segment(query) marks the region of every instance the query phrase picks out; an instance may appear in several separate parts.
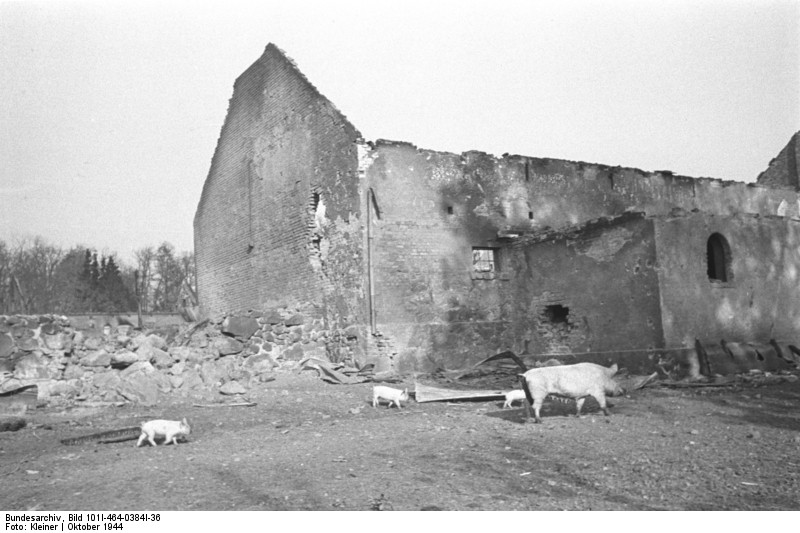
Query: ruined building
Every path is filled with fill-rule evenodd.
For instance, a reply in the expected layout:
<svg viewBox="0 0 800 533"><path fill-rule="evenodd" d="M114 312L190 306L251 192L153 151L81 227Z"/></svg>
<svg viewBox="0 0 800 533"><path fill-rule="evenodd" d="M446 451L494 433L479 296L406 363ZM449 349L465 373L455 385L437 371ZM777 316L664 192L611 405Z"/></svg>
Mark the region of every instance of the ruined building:
<svg viewBox="0 0 800 533"><path fill-rule="evenodd" d="M372 360L400 371L462 368L503 349L527 354L574 353L603 362L615 353L629 364L651 362L666 351L694 345L694 341L800 339L800 202L797 164L800 140L798 134L753 184L589 163L514 155L498 157L475 151L457 154L420 149L407 142L365 141L347 118L311 84L279 49L270 43L262 56L236 80L229 108L197 210L194 225L199 297L204 313L213 316L259 313L280 306L294 307L323 322L329 331L346 331L358 340L360 362Z"/></svg>

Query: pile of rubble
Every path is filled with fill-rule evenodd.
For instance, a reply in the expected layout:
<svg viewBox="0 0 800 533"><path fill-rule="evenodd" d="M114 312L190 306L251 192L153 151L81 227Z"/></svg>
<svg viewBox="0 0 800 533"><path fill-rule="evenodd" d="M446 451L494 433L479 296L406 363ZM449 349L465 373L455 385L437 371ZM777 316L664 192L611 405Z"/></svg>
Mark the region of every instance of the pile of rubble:
<svg viewBox="0 0 800 533"><path fill-rule="evenodd" d="M319 360L335 362L360 356L357 330L335 331L324 330L322 319L312 319L286 308L270 313L203 321L179 331L137 331L130 326L106 327L101 330L81 330L71 327L67 318L53 315L21 316L0 316L0 395L34 385L38 387L38 401L52 403L76 399L113 402L128 401L152 405L164 394L203 395L210 391L239 395L260 382L273 380L275 370L299 368L301 361L311 357Z"/></svg>

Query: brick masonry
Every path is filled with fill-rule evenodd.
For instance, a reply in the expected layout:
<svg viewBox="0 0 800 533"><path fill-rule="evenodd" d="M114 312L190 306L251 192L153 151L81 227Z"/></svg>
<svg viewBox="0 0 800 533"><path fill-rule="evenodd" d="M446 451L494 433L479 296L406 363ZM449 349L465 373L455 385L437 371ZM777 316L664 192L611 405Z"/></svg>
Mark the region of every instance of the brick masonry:
<svg viewBox="0 0 800 533"><path fill-rule="evenodd" d="M652 367L666 350L693 346L694 338L721 334L733 340L767 340L771 335L794 336L800 319L798 290L800 217L796 172L797 135L755 185L581 162L510 155L497 157L477 151L455 154L420 149L409 143L380 140L366 144L357 132L276 47L269 45L263 56L239 77L194 222L199 296L206 314L234 314L281 305L294 306L323 321L319 327L333 331L355 326L368 356L400 371L462 368L502 349L531 354L572 354L603 362L621 358ZM708 279L706 246L711 233L721 233L728 242L733 281L721 285ZM495 261L494 268L473 265L474 249L484 249Z"/></svg>
<svg viewBox="0 0 800 533"><path fill-rule="evenodd" d="M205 314L240 313L269 306L302 304L316 308L316 313L331 321L362 322L363 295L362 234L357 176L357 130L303 76L278 48L270 44L260 58L236 80L227 116L196 213L195 240L199 295Z"/></svg>

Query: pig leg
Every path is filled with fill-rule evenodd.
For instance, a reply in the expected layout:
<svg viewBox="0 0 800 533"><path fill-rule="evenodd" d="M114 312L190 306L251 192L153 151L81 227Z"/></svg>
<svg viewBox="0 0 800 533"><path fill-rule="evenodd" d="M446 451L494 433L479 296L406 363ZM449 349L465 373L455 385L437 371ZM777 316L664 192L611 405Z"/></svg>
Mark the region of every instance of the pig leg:
<svg viewBox="0 0 800 533"><path fill-rule="evenodd" d="M601 393L593 395L595 399L596 399L602 410L605 416L609 416L609 412L607 408L607 404L605 396L601 391Z"/></svg>
<svg viewBox="0 0 800 533"><path fill-rule="evenodd" d="M544 397L540 397L536 396L538 397L534 397L533 410L534 408L535 423L541 423L540 410L544 400Z"/></svg>
<svg viewBox="0 0 800 533"><path fill-rule="evenodd" d="M140 447L142 443L146 437L146 433L142 433L139 438L137 442L136 447Z"/></svg>
<svg viewBox="0 0 800 533"><path fill-rule="evenodd" d="M372 405L373 403L373 408L377 408L378 403L378 399L376 395L375 397L374 395Z"/></svg>
<svg viewBox="0 0 800 533"><path fill-rule="evenodd" d="M157 446L154 440L154 434L149 434L148 436L148 440L151 444L153 446Z"/></svg>
<svg viewBox="0 0 800 533"><path fill-rule="evenodd" d="M580 417L583 404L586 398L582 397L576 399L576 404L577 408L576 417Z"/></svg>

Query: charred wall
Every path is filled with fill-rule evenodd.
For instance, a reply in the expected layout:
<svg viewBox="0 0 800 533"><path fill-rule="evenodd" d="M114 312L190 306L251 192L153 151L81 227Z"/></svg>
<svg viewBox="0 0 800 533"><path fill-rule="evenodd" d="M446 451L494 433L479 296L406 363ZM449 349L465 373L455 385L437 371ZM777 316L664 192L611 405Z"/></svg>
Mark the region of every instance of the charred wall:
<svg viewBox="0 0 800 533"><path fill-rule="evenodd" d="M617 361L628 361L627 368L646 366L658 356L655 350L663 347L663 334L661 324L654 222L638 212L613 218L594 221L538 242L518 242L513 247L509 266L512 278L510 300L514 302L509 318L513 326L516 352L565 359L560 354L579 354L579 359L604 363L612 357ZM574 362L575 357L567 356L565 362Z"/></svg>
<svg viewBox="0 0 800 533"><path fill-rule="evenodd" d="M409 144L384 142L377 145L367 178L379 205L373 224L372 255L374 259L375 311L379 331L393 340L398 369L459 368L502 349L538 353L657 347L662 345L652 224L639 215L627 220L623 201L609 197L610 183L598 177L573 193L571 202L563 199L571 185L564 175L542 179L543 168L521 158L497 159L475 151L460 156L419 150ZM611 213L627 221L620 226L588 223ZM534 242L524 237L550 226L560 226L548 238ZM492 255L491 272L483 272L475 260L482 254ZM566 230L585 226L587 234L567 238Z"/></svg>
<svg viewBox="0 0 800 533"><path fill-rule="evenodd" d="M772 217L786 221L798 220L798 205L795 192L750 184L676 176L669 172L650 172L595 164L507 155L499 158L476 151L459 155L423 150L407 143L377 141L365 177L379 204L373 224L372 252L374 259L375 312L378 329L391 342L397 368L459 367L502 349L535 352L629 350L665 347L659 292L675 290L671 284L659 291L658 282L675 274L656 275L677 243L667 239L656 246L652 221L698 213L722 221L738 214L757 226L756 217ZM642 213L640 226L605 228L598 240L622 246L607 261L580 254L578 242L566 234L604 218L624 217L633 212ZM472 256L477 248L496 254L497 270L489 279L476 274ZM513 243L516 237L550 231L552 235L523 253ZM570 310L564 331L541 329L564 313L557 305ZM693 235L705 234L707 230L686 225L680 232ZM671 332L668 343L677 340Z"/></svg>

